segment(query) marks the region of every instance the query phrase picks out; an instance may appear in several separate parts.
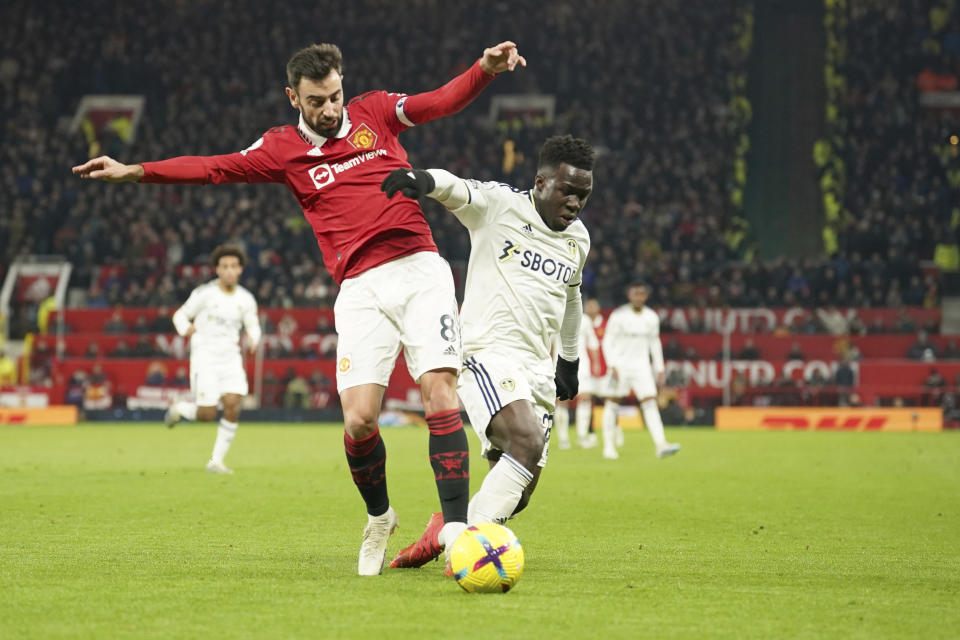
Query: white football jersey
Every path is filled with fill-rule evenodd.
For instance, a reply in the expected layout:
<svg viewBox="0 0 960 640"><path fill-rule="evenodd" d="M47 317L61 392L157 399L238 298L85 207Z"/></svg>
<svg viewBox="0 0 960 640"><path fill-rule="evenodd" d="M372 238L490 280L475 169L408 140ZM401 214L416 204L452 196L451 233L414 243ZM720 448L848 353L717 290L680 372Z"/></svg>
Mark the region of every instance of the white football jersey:
<svg viewBox="0 0 960 640"><path fill-rule="evenodd" d="M256 345L262 335L258 317L257 304L253 295L239 284L231 295L221 289L216 279L194 289L186 302L174 313L173 322L179 334L183 335L192 322L197 331L191 336L191 358L206 357L215 359L240 354L240 331L245 330L252 344Z"/></svg>
<svg viewBox="0 0 960 640"><path fill-rule="evenodd" d="M580 287L582 269L589 250L589 234L579 219L561 233L547 227L534 206L531 192L500 183L462 180L468 191L465 204L450 210L470 230L471 248L461 315L464 359L483 349L499 348L527 355L532 370L552 375L554 367L550 348L560 329L566 308L568 287Z"/></svg>
<svg viewBox="0 0 960 640"><path fill-rule="evenodd" d="M657 374L664 371L663 355L660 340L660 322L658 314L647 306L636 312L630 304L625 304L614 310L608 318L602 340L603 355L608 366L615 368L620 372L636 371L652 366L653 373Z"/></svg>

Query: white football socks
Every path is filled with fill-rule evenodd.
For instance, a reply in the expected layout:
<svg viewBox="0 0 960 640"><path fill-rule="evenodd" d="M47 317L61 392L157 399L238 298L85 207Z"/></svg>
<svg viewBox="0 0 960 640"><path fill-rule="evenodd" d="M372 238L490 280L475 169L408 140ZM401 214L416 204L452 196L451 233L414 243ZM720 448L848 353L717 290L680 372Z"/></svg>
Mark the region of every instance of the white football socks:
<svg viewBox="0 0 960 640"><path fill-rule="evenodd" d="M581 398L577 401L576 412L576 430L578 438L582 441L587 437L592 420L592 400L585 400Z"/></svg>
<svg viewBox="0 0 960 640"><path fill-rule="evenodd" d="M197 407L196 403L187 401L180 401L175 404L175 408L183 420L195 421L197 416Z"/></svg>
<svg viewBox="0 0 960 640"><path fill-rule="evenodd" d="M608 399L604 404L602 418L602 427L604 451L611 452L616 452L616 435L619 405L616 401Z"/></svg>
<svg viewBox="0 0 960 640"><path fill-rule="evenodd" d="M650 398L641 403L641 410L645 425L653 440L658 450L666 446L666 442L662 420L656 399Z"/></svg>
<svg viewBox="0 0 960 640"><path fill-rule="evenodd" d="M216 438L211 459L215 462L223 463L225 457L233 441L239 423L230 422L221 418L218 425Z"/></svg>
<svg viewBox="0 0 960 640"><path fill-rule="evenodd" d="M533 474L509 454L504 453L498 461L485 477L480 489L469 502L468 509L468 524L472 525L484 522L503 523L512 515L522 496L523 491L533 479Z"/></svg>
<svg viewBox="0 0 960 640"><path fill-rule="evenodd" d="M557 434L559 442L562 447L568 447L570 443L569 436L569 407L565 405L558 405L555 409L553 421L553 429Z"/></svg>

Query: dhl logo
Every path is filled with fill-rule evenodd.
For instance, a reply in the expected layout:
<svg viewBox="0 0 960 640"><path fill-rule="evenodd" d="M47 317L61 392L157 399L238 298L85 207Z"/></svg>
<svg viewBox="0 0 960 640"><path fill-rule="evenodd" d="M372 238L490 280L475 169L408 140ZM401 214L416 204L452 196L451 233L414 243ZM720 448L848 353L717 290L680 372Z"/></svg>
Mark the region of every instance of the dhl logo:
<svg viewBox="0 0 960 640"><path fill-rule="evenodd" d="M784 431L861 432L894 431L940 431L943 427L943 414L940 408L923 407L907 408L802 408L798 407L768 408L746 407L718 407L715 416L715 426L721 430L745 430L762 429Z"/></svg>
<svg viewBox="0 0 960 640"><path fill-rule="evenodd" d="M77 408L73 406L54 405L46 408L24 408L0 409L0 426L41 426L74 425L77 421Z"/></svg>
<svg viewBox="0 0 960 640"><path fill-rule="evenodd" d="M774 416L762 416L761 426L772 428L830 430L881 430L888 421L888 417L883 415L863 416L848 416L844 417L827 415L814 419L810 417L801 415L778 415Z"/></svg>

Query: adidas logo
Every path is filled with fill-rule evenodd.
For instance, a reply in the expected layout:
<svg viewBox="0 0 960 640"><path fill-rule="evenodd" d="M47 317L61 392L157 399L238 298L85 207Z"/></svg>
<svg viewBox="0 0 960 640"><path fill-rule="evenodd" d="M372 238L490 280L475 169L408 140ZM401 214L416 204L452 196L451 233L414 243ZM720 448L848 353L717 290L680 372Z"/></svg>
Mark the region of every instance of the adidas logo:
<svg viewBox="0 0 960 640"><path fill-rule="evenodd" d="M533 236L533 232L531 224L526 224L521 226L521 231L525 234L531 237Z"/></svg>
<svg viewBox="0 0 960 640"><path fill-rule="evenodd" d="M317 147L314 147L307 151L307 155L312 156L322 156L323 154L321 149Z"/></svg>
<svg viewBox="0 0 960 640"><path fill-rule="evenodd" d="M456 349L454 345L451 344L444 350L443 355L458 355L457 349Z"/></svg>

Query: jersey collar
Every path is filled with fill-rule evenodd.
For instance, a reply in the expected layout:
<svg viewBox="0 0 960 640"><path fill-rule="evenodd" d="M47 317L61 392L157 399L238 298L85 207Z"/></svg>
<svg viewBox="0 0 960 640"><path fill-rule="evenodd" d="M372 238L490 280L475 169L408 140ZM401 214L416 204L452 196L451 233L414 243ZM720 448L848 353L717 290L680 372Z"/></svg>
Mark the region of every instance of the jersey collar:
<svg viewBox="0 0 960 640"><path fill-rule="evenodd" d="M298 129L302 136L317 147L320 147L329 139L314 132L306 123L301 113L299 117ZM347 108L343 107L343 121L341 127L333 138L340 139L346 137L351 128L351 124Z"/></svg>

